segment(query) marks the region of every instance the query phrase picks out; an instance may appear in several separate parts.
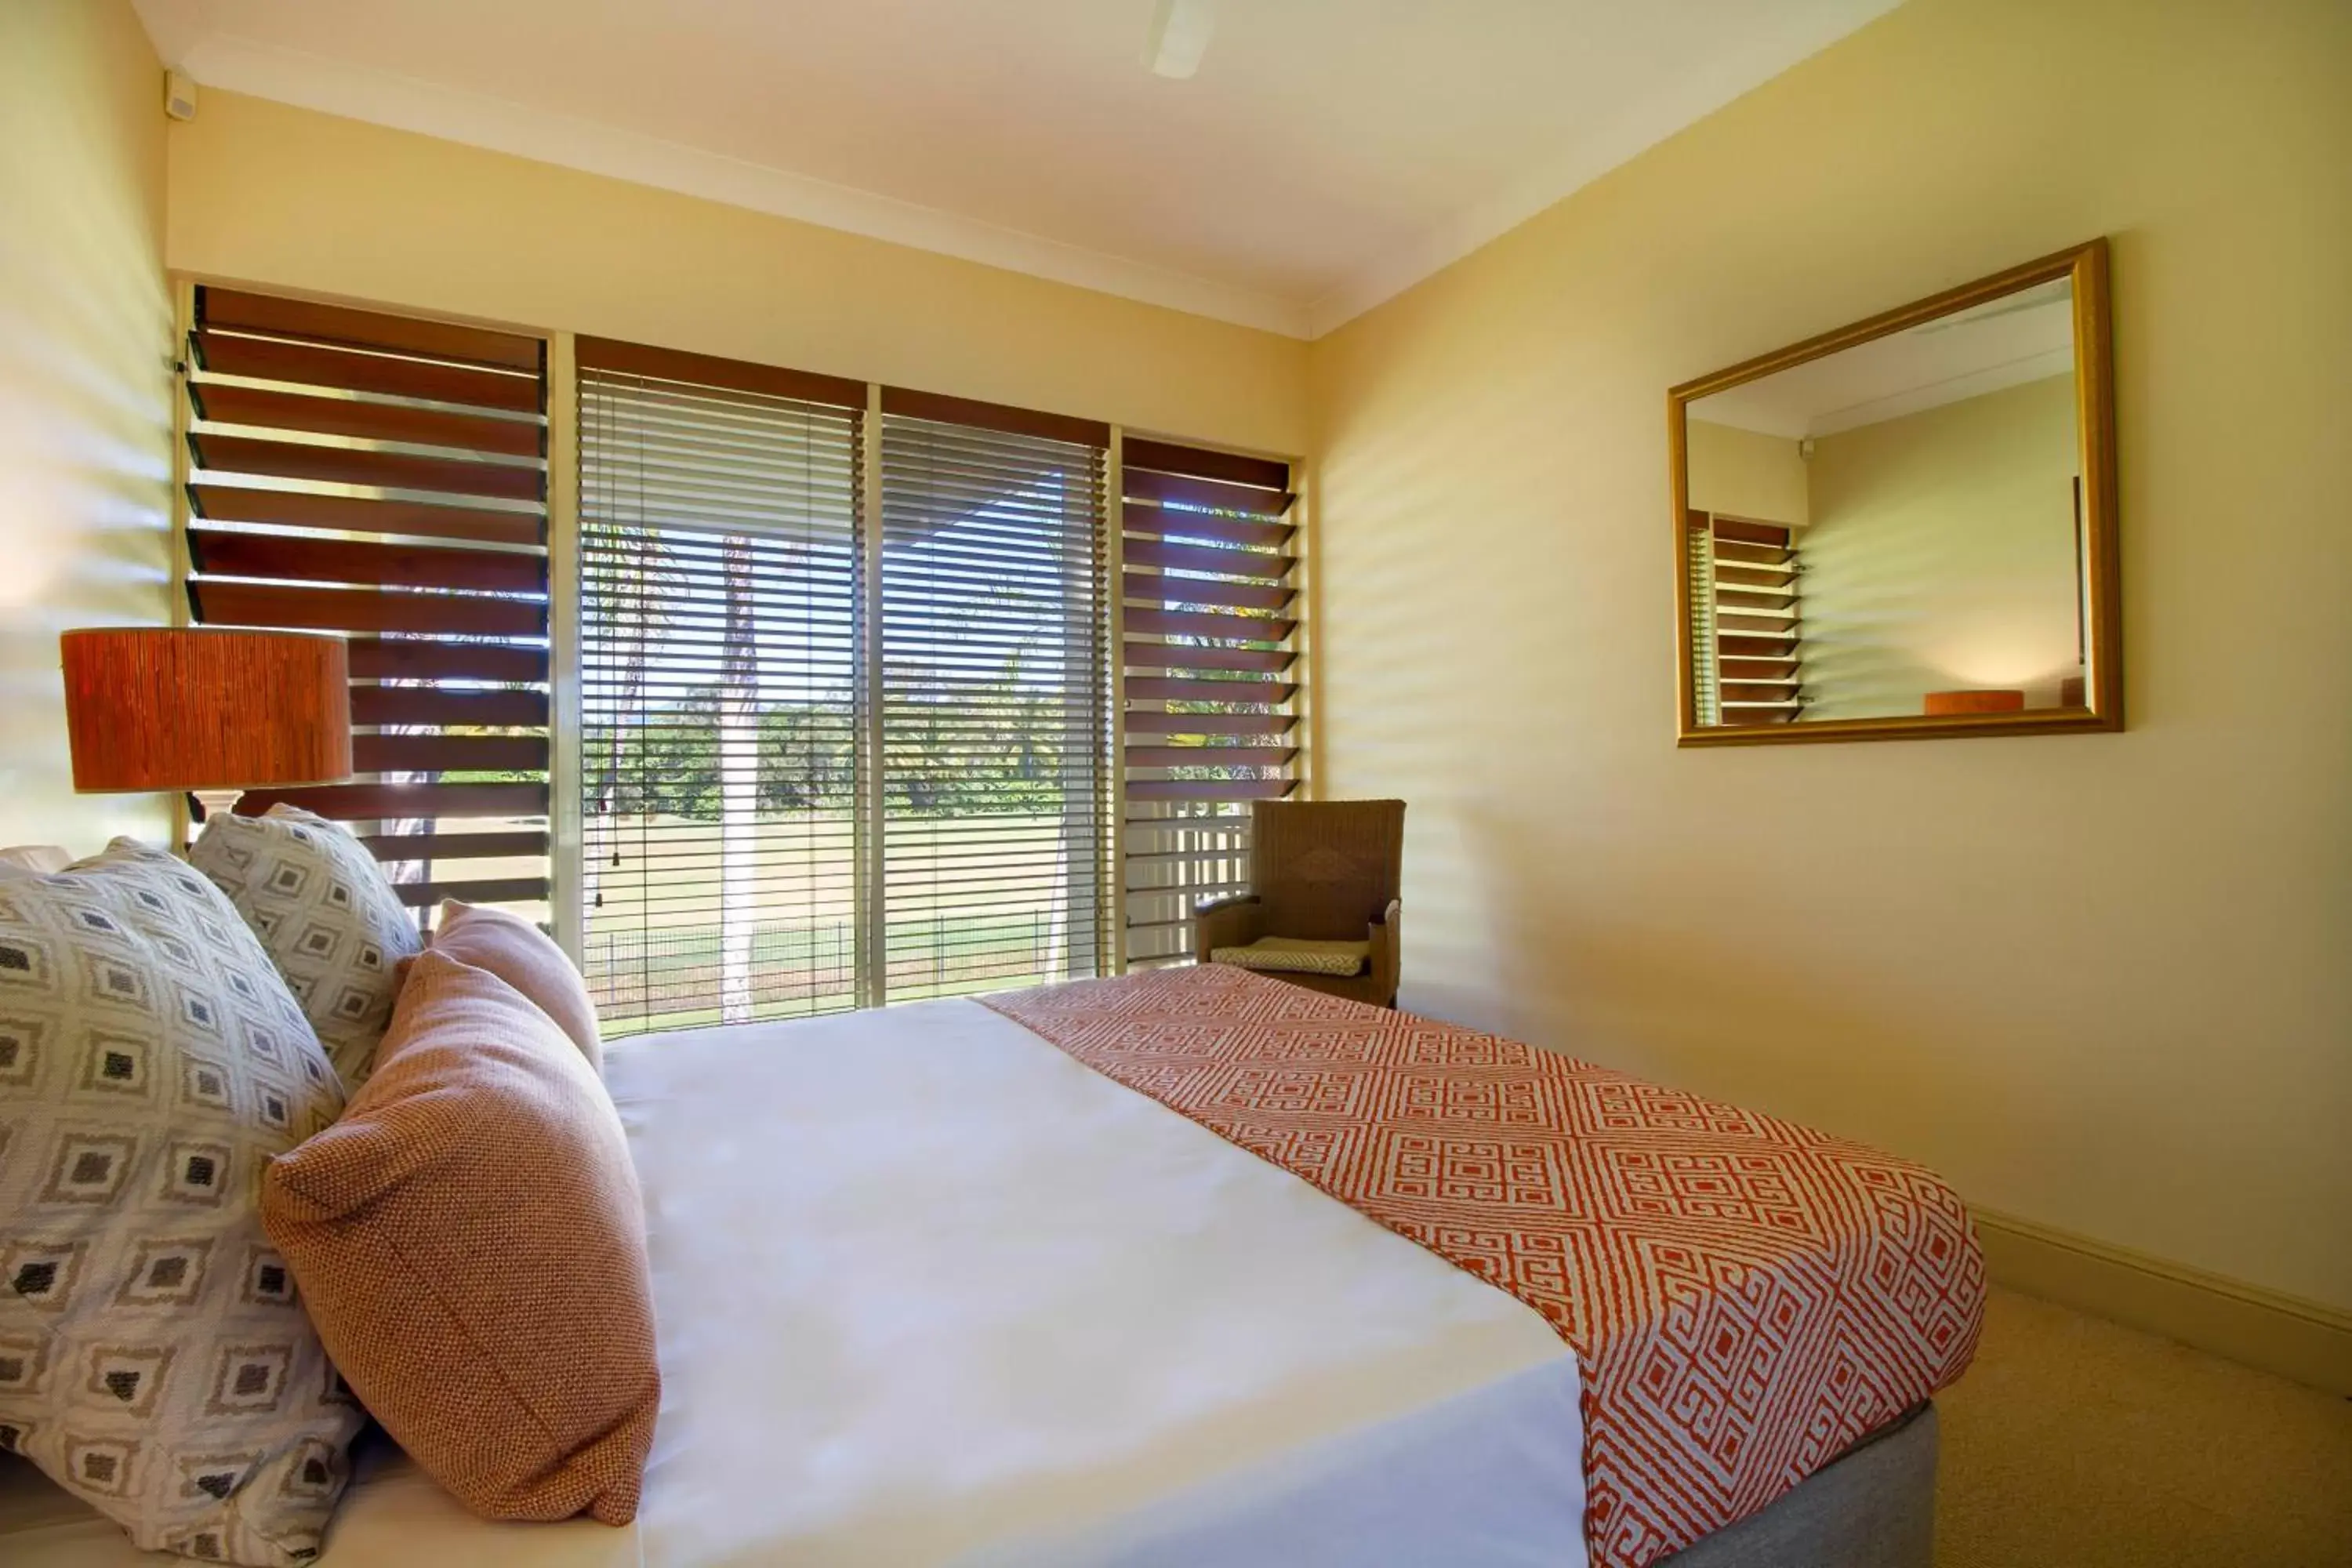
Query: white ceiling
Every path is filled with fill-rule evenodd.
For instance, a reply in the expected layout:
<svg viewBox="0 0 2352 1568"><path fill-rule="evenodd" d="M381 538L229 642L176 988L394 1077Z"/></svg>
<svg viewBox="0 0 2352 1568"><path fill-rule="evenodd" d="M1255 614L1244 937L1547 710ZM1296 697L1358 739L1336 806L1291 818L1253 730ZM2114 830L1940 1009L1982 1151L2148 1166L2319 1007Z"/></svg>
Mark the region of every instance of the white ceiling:
<svg viewBox="0 0 2352 1568"><path fill-rule="evenodd" d="M1155 0L135 0L161 53L201 82L676 189L1298 336L1316 336L1407 286L1887 9L1895 0L1210 0L1214 29L1197 75L1181 82L1151 76L1143 62Z"/></svg>
<svg viewBox="0 0 2352 1568"><path fill-rule="evenodd" d="M2070 281L2063 279L2030 287L1970 310L1941 317L1695 401L1688 405L1691 419L1792 439L1835 434L2074 371L2073 294Z"/></svg>

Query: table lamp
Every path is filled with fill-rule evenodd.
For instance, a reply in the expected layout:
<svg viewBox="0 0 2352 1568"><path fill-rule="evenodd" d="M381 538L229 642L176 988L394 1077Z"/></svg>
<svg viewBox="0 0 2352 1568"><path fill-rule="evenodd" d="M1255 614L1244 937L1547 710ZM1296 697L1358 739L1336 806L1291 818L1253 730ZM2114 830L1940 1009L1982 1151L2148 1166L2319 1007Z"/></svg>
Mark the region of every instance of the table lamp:
<svg viewBox="0 0 2352 1568"><path fill-rule="evenodd" d="M200 816L230 805L248 788L337 783L352 773L347 649L341 637L301 633L212 628L124 627L66 631L60 637L74 786L79 792L187 791L197 798Z"/></svg>

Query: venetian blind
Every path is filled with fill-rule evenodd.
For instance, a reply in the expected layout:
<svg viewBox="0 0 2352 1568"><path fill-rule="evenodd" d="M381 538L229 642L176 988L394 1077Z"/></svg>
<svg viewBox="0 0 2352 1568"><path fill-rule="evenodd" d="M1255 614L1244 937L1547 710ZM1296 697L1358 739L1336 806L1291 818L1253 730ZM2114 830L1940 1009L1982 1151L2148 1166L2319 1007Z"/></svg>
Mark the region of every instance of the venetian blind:
<svg viewBox="0 0 2352 1568"><path fill-rule="evenodd" d="M858 528L864 384L590 339L579 340L583 967L607 1027L625 1031L836 1011L862 1002L859 964Z"/></svg>
<svg viewBox="0 0 2352 1568"><path fill-rule="evenodd" d="M1106 973L1111 963L1109 656L1105 516L1107 426L885 388L880 446L878 788L880 1000L890 1001L1028 984Z"/></svg>
<svg viewBox="0 0 2352 1568"><path fill-rule="evenodd" d="M1248 888L1248 802L1286 797L1298 787L1296 555L1289 468L1284 463L1131 437L1122 447L1123 642L1120 654L1123 713L1125 941L1130 967L1183 961L1192 952L1192 911L1196 901Z"/></svg>
<svg viewBox="0 0 2352 1568"><path fill-rule="evenodd" d="M1690 562L1693 647L1696 652L1699 722L1708 725L1759 725L1794 721L1801 712L1797 553L1791 530L1783 526L1693 510L1686 517L1686 547Z"/></svg>
<svg viewBox="0 0 2352 1568"><path fill-rule="evenodd" d="M547 918L549 661L545 496L544 343L533 337L202 286L187 352L189 608L197 624L337 632L349 638L355 783L246 793L235 809L252 814L286 801L353 826L424 920L445 894Z"/></svg>

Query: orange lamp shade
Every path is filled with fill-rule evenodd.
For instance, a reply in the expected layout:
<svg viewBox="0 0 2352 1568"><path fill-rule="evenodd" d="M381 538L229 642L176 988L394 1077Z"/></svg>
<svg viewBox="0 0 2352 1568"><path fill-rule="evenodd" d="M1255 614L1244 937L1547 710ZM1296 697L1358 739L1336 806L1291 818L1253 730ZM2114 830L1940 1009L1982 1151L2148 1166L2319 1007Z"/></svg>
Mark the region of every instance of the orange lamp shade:
<svg viewBox="0 0 2352 1568"><path fill-rule="evenodd" d="M1923 710L1928 716L2000 713L2023 710L2026 694L2021 689L1989 689L1951 690L1926 693Z"/></svg>
<svg viewBox="0 0 2352 1568"><path fill-rule="evenodd" d="M67 631L60 639L74 783L78 791L224 790L337 782L352 773L347 651L341 638L293 633L199 628L108 628Z"/></svg>

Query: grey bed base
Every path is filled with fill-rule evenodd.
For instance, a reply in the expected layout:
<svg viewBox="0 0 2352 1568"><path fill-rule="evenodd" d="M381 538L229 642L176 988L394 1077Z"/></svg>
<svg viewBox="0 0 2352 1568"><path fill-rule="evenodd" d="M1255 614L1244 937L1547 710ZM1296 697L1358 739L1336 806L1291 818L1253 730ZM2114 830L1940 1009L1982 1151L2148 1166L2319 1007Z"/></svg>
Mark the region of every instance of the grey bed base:
<svg viewBox="0 0 2352 1568"><path fill-rule="evenodd" d="M1655 1568L1931 1568L1937 1434L1933 1405L1925 1405L1887 1426L1763 1510L1660 1562ZM41 1525L90 1517L87 1505L47 1483L16 1457L0 1453L0 1538ZM159 1566L184 1560L158 1556Z"/></svg>
<svg viewBox="0 0 2352 1568"><path fill-rule="evenodd" d="M1931 1568L1938 1439L1936 1410L1928 1402L1874 1434L1762 1510L1661 1561L1657 1568Z"/></svg>

